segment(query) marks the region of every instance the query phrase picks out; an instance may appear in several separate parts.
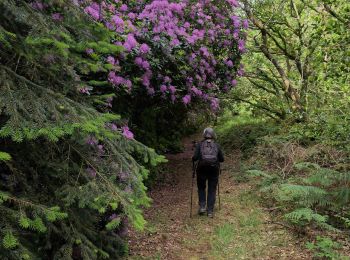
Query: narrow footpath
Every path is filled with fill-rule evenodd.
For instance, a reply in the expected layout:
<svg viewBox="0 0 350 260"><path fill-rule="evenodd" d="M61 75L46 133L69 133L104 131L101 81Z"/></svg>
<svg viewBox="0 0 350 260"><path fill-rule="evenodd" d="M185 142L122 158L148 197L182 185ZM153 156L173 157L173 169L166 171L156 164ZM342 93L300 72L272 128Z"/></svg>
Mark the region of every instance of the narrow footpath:
<svg viewBox="0 0 350 260"><path fill-rule="evenodd" d="M304 244L282 226L270 224L270 215L261 206L249 183L237 183L232 176L240 174L239 169L239 151L233 151L227 154L220 179L221 207L219 211L217 200L214 218L210 219L205 216L197 216L197 203L196 184L193 191L193 217L190 219L190 196L192 176L191 160L193 146L192 141L199 138L195 136L184 140L185 149L183 153L167 156L168 160L166 178L163 183L153 189L149 194L153 201L152 207L145 211L145 217L148 222L144 231L140 232L131 231L129 235L129 259L163 259L167 260L178 259L188 260L203 259L211 260L222 259L308 259L312 258L305 249Z"/></svg>

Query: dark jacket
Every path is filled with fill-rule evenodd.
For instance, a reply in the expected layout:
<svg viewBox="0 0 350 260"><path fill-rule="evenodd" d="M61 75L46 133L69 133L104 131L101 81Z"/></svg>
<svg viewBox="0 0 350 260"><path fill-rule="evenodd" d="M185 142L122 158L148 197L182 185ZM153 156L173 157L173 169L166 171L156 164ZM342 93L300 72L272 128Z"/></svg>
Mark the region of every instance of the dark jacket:
<svg viewBox="0 0 350 260"><path fill-rule="evenodd" d="M201 158L201 143L205 141L204 139L203 141L200 141L202 142L196 144L196 146L194 154L192 157L192 161L196 161L199 160L200 162ZM215 141L216 146L217 144L218 150L218 163L224 162L224 156L219 144L218 145Z"/></svg>

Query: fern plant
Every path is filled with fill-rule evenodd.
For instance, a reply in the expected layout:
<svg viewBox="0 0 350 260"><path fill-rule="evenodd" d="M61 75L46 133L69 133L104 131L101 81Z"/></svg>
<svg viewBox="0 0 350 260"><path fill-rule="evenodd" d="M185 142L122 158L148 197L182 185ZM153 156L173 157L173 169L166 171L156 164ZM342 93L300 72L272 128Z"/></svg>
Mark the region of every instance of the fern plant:
<svg viewBox="0 0 350 260"><path fill-rule="evenodd" d="M341 259L345 260L350 258L340 255L337 251L341 246L340 244L334 241L330 238L329 237L325 237L317 236L316 241L311 243L312 242L308 242L305 247L313 252L315 257L323 258L324 259Z"/></svg>
<svg viewBox="0 0 350 260"><path fill-rule="evenodd" d="M320 227L334 230L346 226L346 220L349 216L349 181L350 173L346 172L342 173L332 169L324 168L314 163L301 162L294 166L297 171L303 171L308 176L298 179L298 184L290 183L281 184L276 193L276 198L281 204L288 205L295 209L291 212L286 214L284 218L294 224L301 225L311 224L313 223ZM343 224L339 225L339 220L343 220Z"/></svg>

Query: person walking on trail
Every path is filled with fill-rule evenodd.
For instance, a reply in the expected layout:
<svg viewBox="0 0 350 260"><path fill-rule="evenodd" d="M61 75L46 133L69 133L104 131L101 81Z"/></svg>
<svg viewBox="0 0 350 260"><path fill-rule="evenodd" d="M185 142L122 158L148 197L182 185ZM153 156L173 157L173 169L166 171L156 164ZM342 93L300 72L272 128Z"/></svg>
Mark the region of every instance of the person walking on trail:
<svg viewBox="0 0 350 260"><path fill-rule="evenodd" d="M205 128L203 134L203 140L196 144L195 151L191 161L195 162L198 161L196 169L197 177L197 181L199 204L199 210L198 212L201 216L207 213L208 217L213 217L213 212L215 203L216 195L216 190L218 182L220 171L220 163L224 161L224 156L220 147L215 141L216 139L216 134L212 128ZM208 192L206 195L206 187L208 184Z"/></svg>

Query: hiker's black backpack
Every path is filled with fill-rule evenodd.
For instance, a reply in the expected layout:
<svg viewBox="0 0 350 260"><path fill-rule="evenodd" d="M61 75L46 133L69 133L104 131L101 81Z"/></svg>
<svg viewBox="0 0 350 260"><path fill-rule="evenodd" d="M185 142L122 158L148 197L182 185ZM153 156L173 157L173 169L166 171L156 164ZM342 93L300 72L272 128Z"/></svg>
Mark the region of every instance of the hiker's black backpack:
<svg viewBox="0 0 350 260"><path fill-rule="evenodd" d="M218 155L219 149L218 151L218 146L212 139L209 139L202 141L200 145L200 153L201 155L200 166L212 166L210 167L218 166Z"/></svg>

